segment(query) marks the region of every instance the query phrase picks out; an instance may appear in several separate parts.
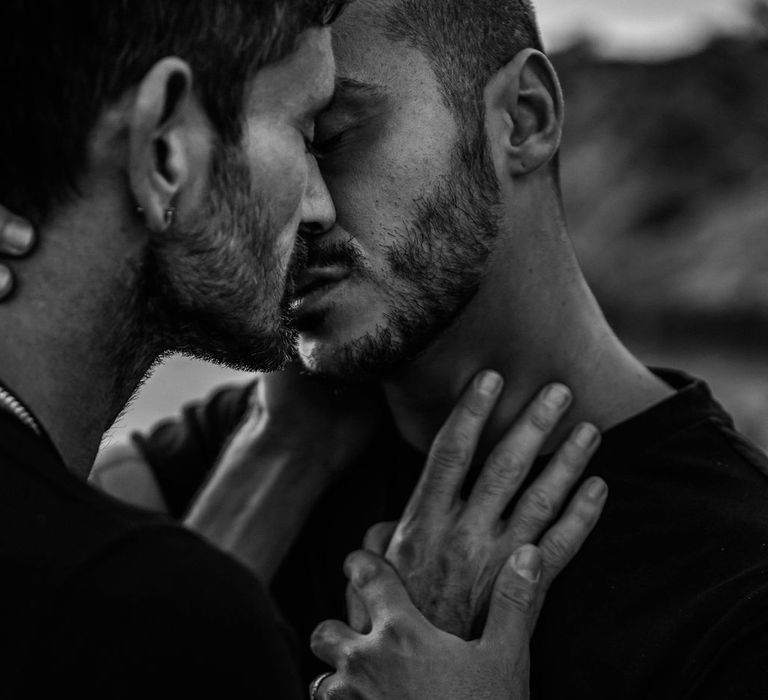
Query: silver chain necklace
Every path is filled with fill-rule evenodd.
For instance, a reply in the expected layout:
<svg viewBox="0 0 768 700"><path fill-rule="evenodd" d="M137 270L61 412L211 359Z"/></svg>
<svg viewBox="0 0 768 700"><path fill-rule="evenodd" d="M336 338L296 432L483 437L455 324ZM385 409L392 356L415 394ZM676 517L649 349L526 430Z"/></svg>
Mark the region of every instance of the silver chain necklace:
<svg viewBox="0 0 768 700"><path fill-rule="evenodd" d="M42 437L42 430L38 423L19 401L8 391L0 387L0 408L4 408L34 432L38 437Z"/></svg>

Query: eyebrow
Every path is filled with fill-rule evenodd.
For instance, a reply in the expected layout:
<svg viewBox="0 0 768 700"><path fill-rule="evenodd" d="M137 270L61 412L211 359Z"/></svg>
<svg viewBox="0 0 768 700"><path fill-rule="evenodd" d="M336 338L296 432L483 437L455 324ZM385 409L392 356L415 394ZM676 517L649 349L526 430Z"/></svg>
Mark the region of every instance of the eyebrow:
<svg viewBox="0 0 768 700"><path fill-rule="evenodd" d="M336 88L337 94L354 96L381 97L386 96L388 91L384 86L374 83L361 81L345 76L339 76L336 80Z"/></svg>

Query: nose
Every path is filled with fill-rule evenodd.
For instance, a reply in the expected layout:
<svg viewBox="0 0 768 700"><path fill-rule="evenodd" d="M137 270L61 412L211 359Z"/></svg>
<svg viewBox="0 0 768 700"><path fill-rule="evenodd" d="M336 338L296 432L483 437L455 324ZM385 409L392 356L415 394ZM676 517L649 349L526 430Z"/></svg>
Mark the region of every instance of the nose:
<svg viewBox="0 0 768 700"><path fill-rule="evenodd" d="M321 235L331 230L336 222L336 213L333 201L327 186L323 178L316 159L310 158L308 181L302 207L302 221L300 229L303 234L316 235Z"/></svg>

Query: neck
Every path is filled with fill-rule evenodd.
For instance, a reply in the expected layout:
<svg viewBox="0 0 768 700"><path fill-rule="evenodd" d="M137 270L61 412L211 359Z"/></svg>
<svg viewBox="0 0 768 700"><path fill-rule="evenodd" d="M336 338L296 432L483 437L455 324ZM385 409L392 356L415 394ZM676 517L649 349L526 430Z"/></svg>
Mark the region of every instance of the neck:
<svg viewBox="0 0 768 700"><path fill-rule="evenodd" d="M4 329L0 343L0 378L8 383L43 425L70 470L85 478L89 472L104 432L112 424L154 358L138 344L132 307L137 251L128 252L119 246L119 236L102 230L96 236L72 223L65 223L41 231L41 245L32 257L16 266L21 287L12 301L0 307L0 328ZM110 219L91 217L96 222Z"/></svg>
<svg viewBox="0 0 768 700"><path fill-rule="evenodd" d="M550 236L539 234L536 254L525 259L502 245L494 253L481 288L459 318L420 358L384 384L388 401L401 434L413 446L426 454L437 432L469 382L482 369L498 370L505 379L505 388L483 436L477 457L482 459L542 387L554 381L565 383L574 393L574 404L544 449L550 453L578 423L588 421L605 431L668 397L673 391L633 357L612 332L579 270L570 248L558 232ZM542 238L560 241L549 254L542 250Z"/></svg>

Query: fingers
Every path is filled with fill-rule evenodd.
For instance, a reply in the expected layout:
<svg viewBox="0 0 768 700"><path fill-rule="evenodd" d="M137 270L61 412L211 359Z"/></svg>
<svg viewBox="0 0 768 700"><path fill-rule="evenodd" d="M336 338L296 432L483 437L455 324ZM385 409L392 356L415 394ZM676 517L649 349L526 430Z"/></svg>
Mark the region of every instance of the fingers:
<svg viewBox="0 0 768 700"><path fill-rule="evenodd" d="M355 587L349 582L346 591L347 609L349 624L357 633L366 634L371 631L371 620L365 605L356 591ZM397 527L397 522L383 522L370 527L364 539L363 548L368 551L383 557Z"/></svg>
<svg viewBox="0 0 768 700"><path fill-rule="evenodd" d="M0 265L0 301L8 297L12 292L14 285L14 280L13 275L10 269L3 265Z"/></svg>
<svg viewBox="0 0 768 700"><path fill-rule="evenodd" d="M313 654L325 663L334 668L340 668L355 646L362 637L342 622L334 620L328 620L317 626L311 636L310 644Z"/></svg>
<svg viewBox="0 0 768 700"><path fill-rule="evenodd" d="M466 518L474 523L483 524L494 522L500 517L526 476L545 442L569 407L572 399L568 388L560 384L554 384L545 388L529 406L524 413L489 456L467 504Z"/></svg>
<svg viewBox="0 0 768 700"><path fill-rule="evenodd" d="M493 591L485 631L482 639L483 643L497 645L504 649L506 654L513 653L523 645L528 643L532 625L531 621L535 613L539 587L541 583L542 555L538 548L532 545L525 545L514 552L505 564L498 576Z"/></svg>
<svg viewBox="0 0 768 700"><path fill-rule="evenodd" d="M350 555L345 562L345 571L356 594L366 611L372 623L373 628L388 626L394 619L418 621L423 619L420 612L414 606L399 576L389 563L382 558L369 552L359 551Z"/></svg>
<svg viewBox="0 0 768 700"><path fill-rule="evenodd" d="M479 438L500 394L503 383L501 376L494 372L484 372L477 376L465 391L460 400L434 441L425 469L405 512L405 520L417 512L421 514L447 509L453 503L459 492L474 454Z"/></svg>
<svg viewBox="0 0 768 700"><path fill-rule="evenodd" d="M595 477L586 481L574 496L560 520L544 534L539 543L543 559L543 589L547 589L555 578L570 562L578 552L597 523L603 511L608 495L608 486L602 479Z"/></svg>
<svg viewBox="0 0 768 700"><path fill-rule="evenodd" d="M348 583L346 589L347 616L349 625L354 631L360 634L369 634L372 628L371 621L365 606L361 600L352 584Z"/></svg>
<svg viewBox="0 0 768 700"><path fill-rule="evenodd" d="M569 494L576 484L600 444L600 433L594 426L585 423L577 426L536 481L525 492L516 506L508 522L507 533L517 542L535 542L559 514Z"/></svg>
<svg viewBox="0 0 768 700"><path fill-rule="evenodd" d="M33 227L26 221L12 214L6 209L0 206L0 254L14 256L22 256L30 252L35 242L35 233Z"/></svg>
<svg viewBox="0 0 768 700"><path fill-rule="evenodd" d="M382 522L371 527L366 534L363 545L364 549L379 555L383 557L387 549L398 524L397 522Z"/></svg>
<svg viewBox="0 0 768 700"><path fill-rule="evenodd" d="M20 257L30 252L35 242L35 233L33 227L27 222L11 213L0 205L0 255ZM0 301L9 297L14 287L14 279L11 269L4 265L0 265Z"/></svg>

